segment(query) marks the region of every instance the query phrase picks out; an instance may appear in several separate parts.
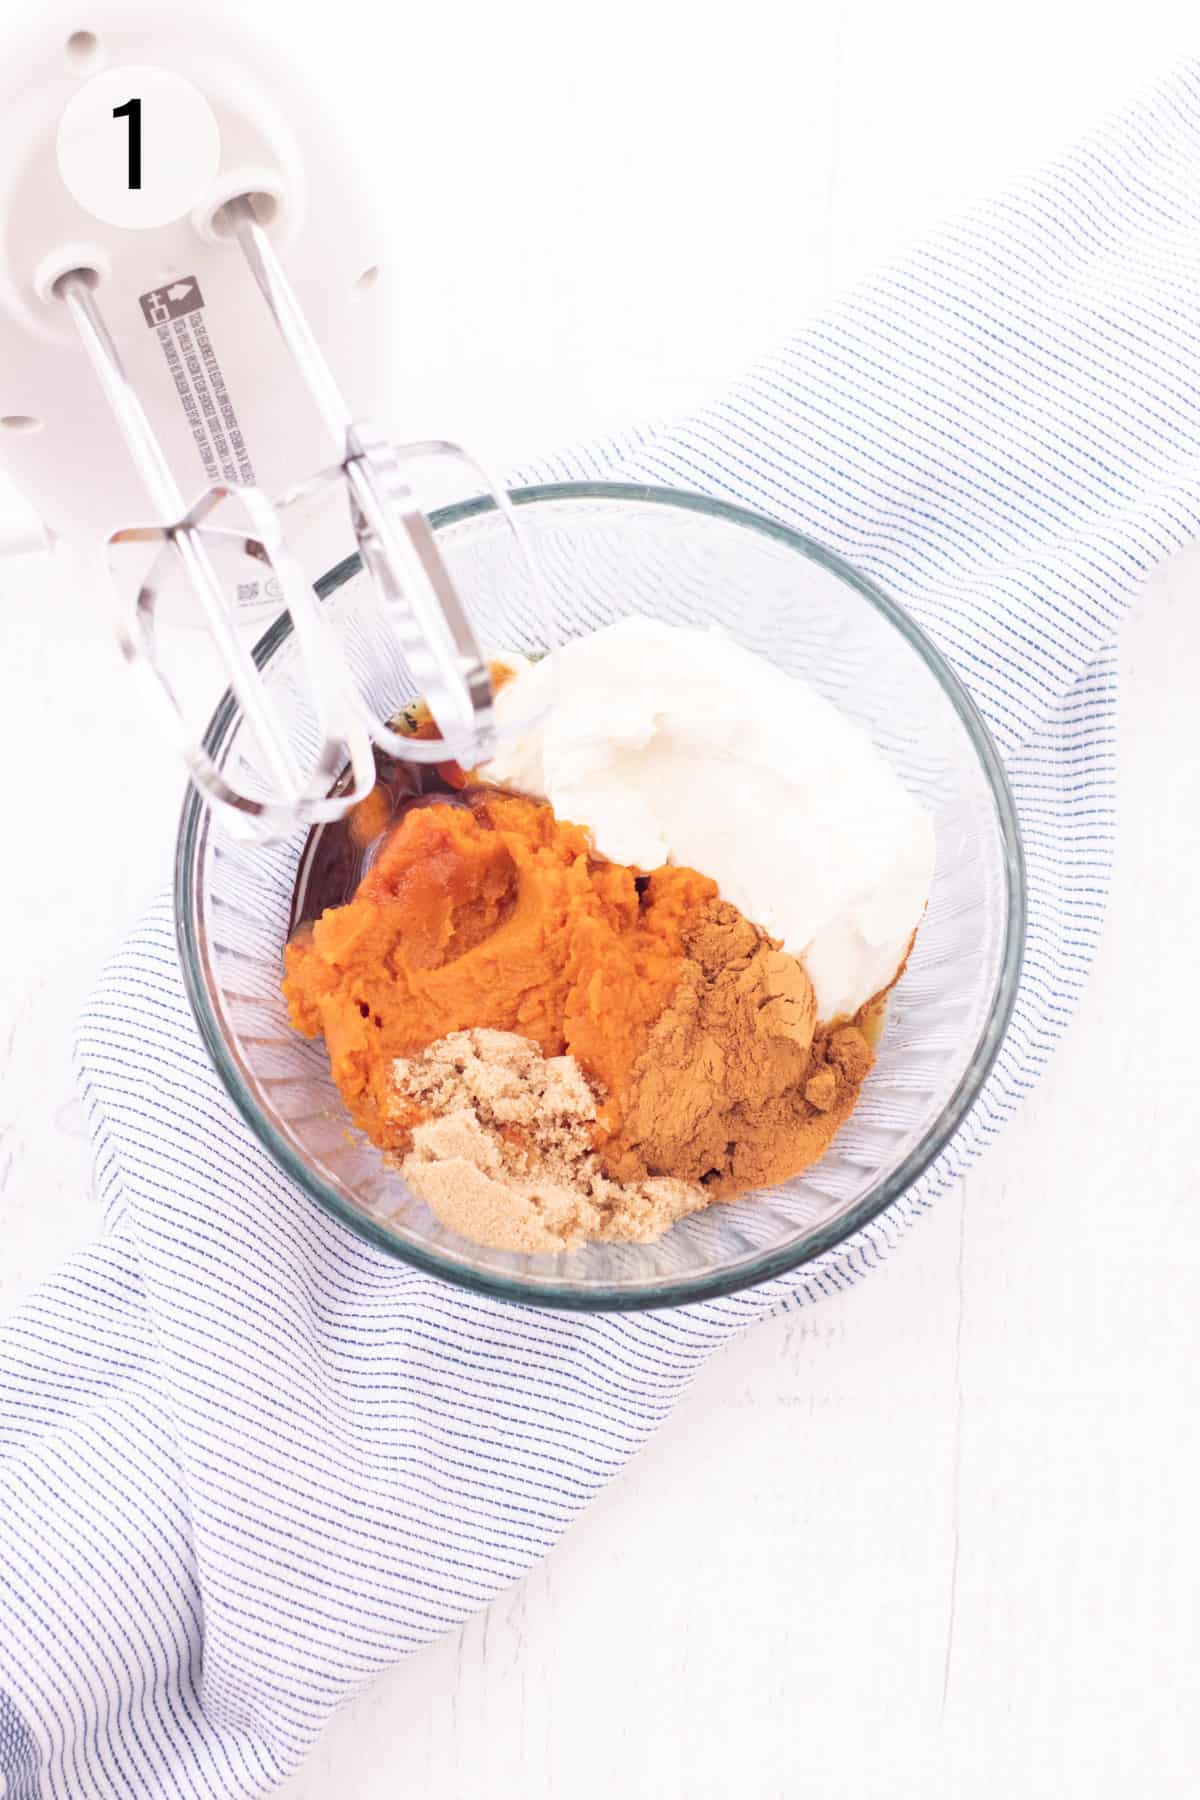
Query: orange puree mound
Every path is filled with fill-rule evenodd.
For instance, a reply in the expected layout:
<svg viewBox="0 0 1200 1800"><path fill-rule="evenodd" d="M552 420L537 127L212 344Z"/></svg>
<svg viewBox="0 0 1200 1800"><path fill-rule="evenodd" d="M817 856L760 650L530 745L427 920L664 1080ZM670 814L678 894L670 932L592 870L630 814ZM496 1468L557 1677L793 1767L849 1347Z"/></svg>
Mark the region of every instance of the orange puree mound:
<svg viewBox="0 0 1200 1800"><path fill-rule="evenodd" d="M717 892L714 882L688 868L664 867L638 882L634 870L597 858L584 829L556 819L548 805L521 797L477 788L464 804L434 803L409 809L389 836L349 905L331 909L287 948L284 987L293 1025L306 1036L324 1035L335 1081L354 1121L385 1149L406 1149L415 1118L396 1113L390 1078L393 1059L412 1056L451 1032L479 1027L514 1032L535 1041L546 1056L570 1053L609 1096L600 1116L604 1134L616 1129L630 1073L681 974L683 927Z"/></svg>

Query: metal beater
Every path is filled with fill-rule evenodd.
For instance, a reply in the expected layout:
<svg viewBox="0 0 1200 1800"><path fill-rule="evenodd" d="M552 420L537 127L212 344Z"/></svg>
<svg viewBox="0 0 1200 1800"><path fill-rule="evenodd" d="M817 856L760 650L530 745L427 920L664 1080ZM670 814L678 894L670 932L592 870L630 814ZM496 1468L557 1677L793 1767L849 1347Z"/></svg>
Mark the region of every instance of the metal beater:
<svg viewBox="0 0 1200 1800"><path fill-rule="evenodd" d="M395 446L352 405L318 338L323 335L358 396L371 390L395 334L371 301L370 204L339 162L318 101L298 87L293 107L281 112L279 49L224 30L215 48L160 18L81 29L63 12L32 30L0 136L0 203L7 225L0 293L0 455L52 530L88 562L102 542L112 571L135 550L142 572L117 608L120 644L150 689L198 790L238 835L268 839L347 812L374 783L373 744L409 760L483 762L494 748L493 691L485 653L408 474L416 459L436 454L457 462L521 537L507 494L451 444ZM133 89L141 69L167 69L202 91L220 128L220 163L190 208L161 227L131 229L88 212L61 177L63 117L85 82L99 95L106 70ZM156 608L164 587L184 581L257 750L262 785L238 792L188 727L157 653ZM382 613L442 735L438 743L397 736L366 702L311 580L355 546ZM260 624L287 608L319 725L316 753L300 758L256 664L244 627L248 616ZM264 572L247 600L224 577L216 549L230 542ZM307 503L334 488L345 498L338 527ZM82 348L94 382L82 385L74 348Z"/></svg>

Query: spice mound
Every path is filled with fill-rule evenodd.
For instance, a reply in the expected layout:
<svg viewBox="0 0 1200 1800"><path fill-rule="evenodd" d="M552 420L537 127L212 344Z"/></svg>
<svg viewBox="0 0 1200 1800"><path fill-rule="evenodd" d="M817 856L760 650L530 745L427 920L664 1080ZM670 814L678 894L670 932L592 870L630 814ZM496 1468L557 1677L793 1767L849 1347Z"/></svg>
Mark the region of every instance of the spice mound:
<svg viewBox="0 0 1200 1800"><path fill-rule="evenodd" d="M429 1117L412 1128L412 1149L401 1164L405 1179L445 1226L497 1249L537 1253L572 1250L589 1240L654 1240L679 1218L709 1202L703 1187L666 1176L622 1183L607 1177L595 1148L596 1095L572 1056L545 1057L534 1042L508 1032L476 1030L451 1033L413 1059L398 1059L392 1069L398 1108L418 1108Z"/></svg>
<svg viewBox="0 0 1200 1800"><path fill-rule="evenodd" d="M673 996L649 1032L645 1051L633 1070L623 1118L622 1151L612 1156L616 1172L669 1170L682 1179L704 1183L714 1199L783 1182L822 1156L853 1107L873 1060L865 1030L869 1022L818 1027L815 991L803 966L728 903L714 899L684 926L682 971Z"/></svg>
<svg viewBox="0 0 1200 1800"><path fill-rule="evenodd" d="M699 1206L789 1179L823 1154L851 1111L872 1061L869 1035L875 1000L851 1021L822 1022L805 965L719 895L714 881L693 869L671 865L646 873L596 855L589 832L556 816L546 802L485 786L411 804L390 828L349 904L328 909L287 948L284 987L295 1028L325 1039L334 1079L352 1118L387 1155L445 1226L494 1248L542 1253L574 1248L588 1240L651 1241Z"/></svg>

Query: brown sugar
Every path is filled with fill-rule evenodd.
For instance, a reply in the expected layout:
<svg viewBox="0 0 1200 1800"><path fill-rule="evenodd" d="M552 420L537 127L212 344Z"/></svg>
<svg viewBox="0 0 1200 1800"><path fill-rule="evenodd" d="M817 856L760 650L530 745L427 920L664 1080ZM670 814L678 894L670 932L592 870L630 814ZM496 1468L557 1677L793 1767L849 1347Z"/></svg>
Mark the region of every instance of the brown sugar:
<svg viewBox="0 0 1200 1800"><path fill-rule="evenodd" d="M669 1178L647 1178L621 1184L606 1176L592 1143L597 1099L573 1057L544 1057L536 1044L512 1033L473 1029L450 1034L413 1059L398 1059L392 1072L400 1111L415 1106L427 1119L413 1128L413 1148L400 1165L406 1180L445 1226L492 1248L530 1253L560 1252L592 1240L653 1241L685 1214L708 1204L703 1188Z"/></svg>

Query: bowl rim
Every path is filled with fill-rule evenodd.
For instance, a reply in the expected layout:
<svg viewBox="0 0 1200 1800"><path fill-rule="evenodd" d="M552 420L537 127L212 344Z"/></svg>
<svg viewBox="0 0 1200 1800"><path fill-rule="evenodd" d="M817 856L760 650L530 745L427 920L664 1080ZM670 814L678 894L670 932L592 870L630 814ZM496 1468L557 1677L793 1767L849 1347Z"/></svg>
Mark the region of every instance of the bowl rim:
<svg viewBox="0 0 1200 1800"><path fill-rule="evenodd" d="M1005 901L1004 942L991 1003L964 1071L934 1124L895 1169L838 1219L816 1226L788 1247L763 1251L731 1270L667 1278L633 1289L622 1286L564 1287L552 1281L526 1282L464 1267L433 1251L398 1240L383 1223L349 1204L319 1178L274 1127L247 1087L226 1044L204 976L205 960L199 905L192 903L211 817L194 788L188 787L177 836L174 884L176 931L185 988L205 1047L234 1105L273 1160L316 1204L361 1238L399 1260L453 1284L500 1300L567 1311L618 1312L672 1307L737 1293L800 1268L849 1240L902 1196L929 1168L962 1124L995 1063L1013 1012L1024 954L1026 922L1025 862L1015 804L999 752L981 712L943 655L904 609L874 582L835 552L775 519L702 493L642 483L578 481L527 485L510 492L513 507L591 500L661 505L718 519L780 542L852 587L894 627L929 668L959 717L986 778L1001 843ZM438 509L429 516L434 530L444 530L497 509L493 498L481 496ZM232 729L239 709L228 690L213 711L203 745L214 758ZM291 619L285 611L253 647L256 666L265 666L291 633ZM361 571L361 559L354 553L313 583L322 600Z"/></svg>

